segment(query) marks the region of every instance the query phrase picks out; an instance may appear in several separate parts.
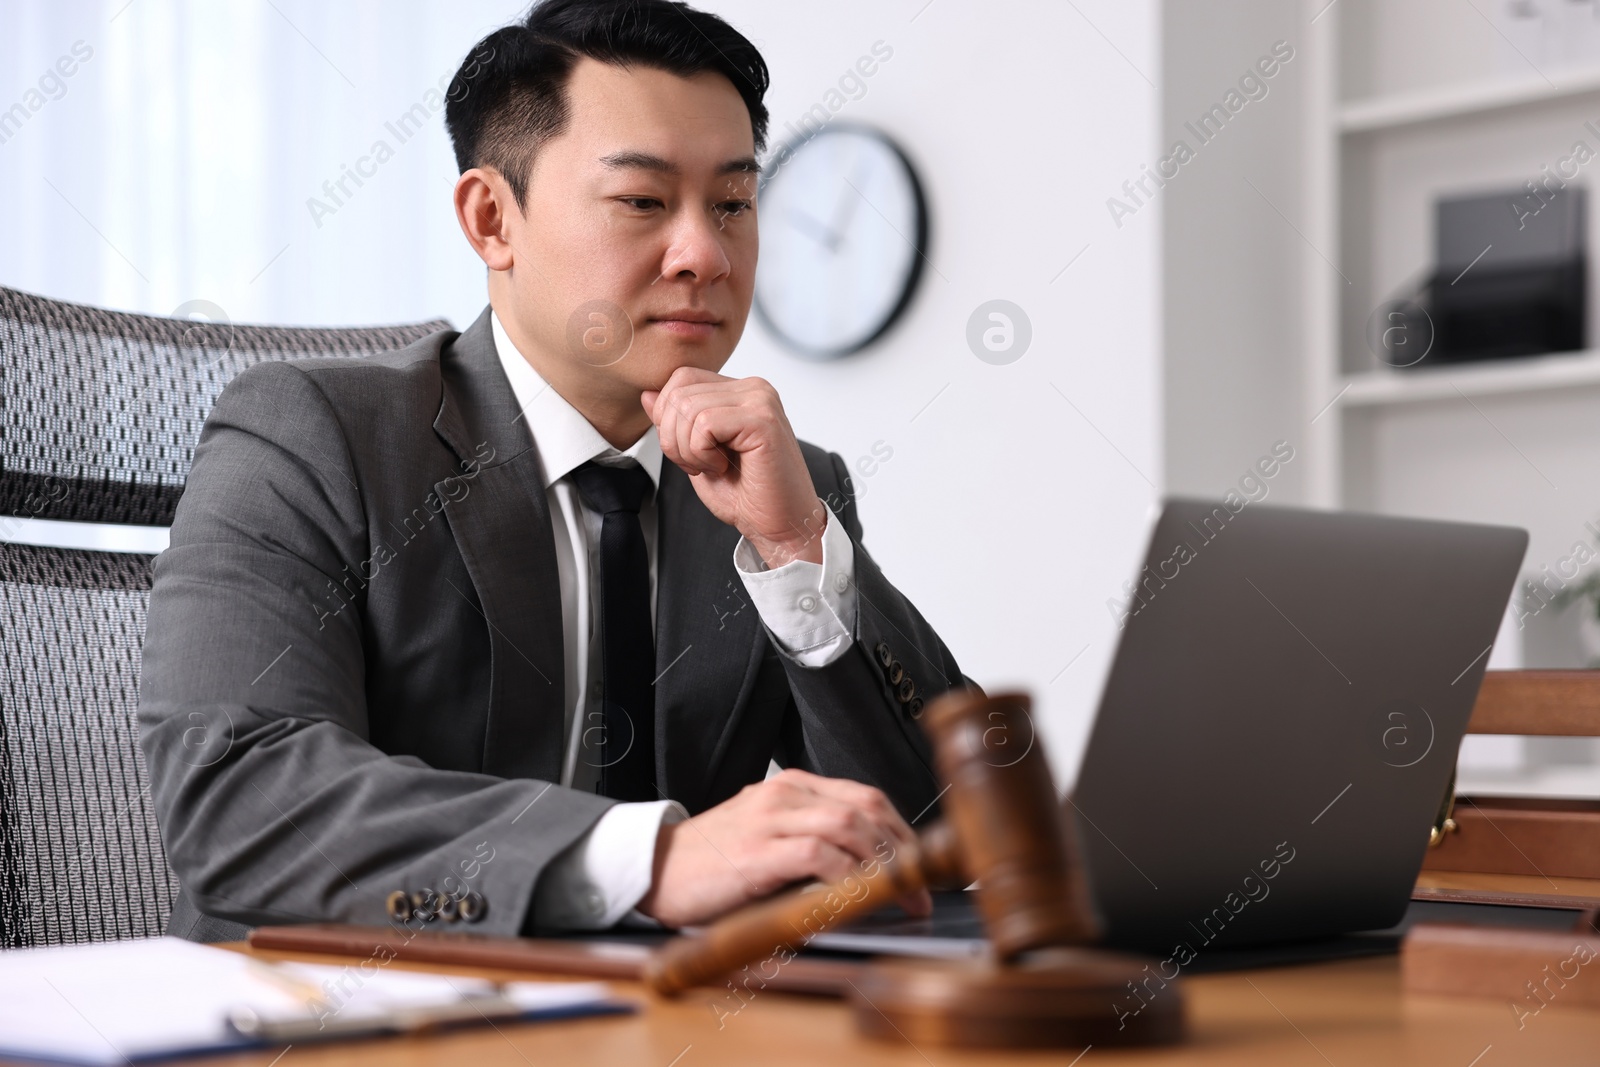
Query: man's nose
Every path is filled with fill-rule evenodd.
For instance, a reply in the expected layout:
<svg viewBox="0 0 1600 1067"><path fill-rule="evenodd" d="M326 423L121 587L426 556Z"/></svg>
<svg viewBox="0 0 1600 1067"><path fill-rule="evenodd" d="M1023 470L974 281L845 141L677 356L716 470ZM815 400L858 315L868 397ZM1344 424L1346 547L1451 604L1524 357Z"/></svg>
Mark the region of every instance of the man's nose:
<svg viewBox="0 0 1600 1067"><path fill-rule="evenodd" d="M669 279L683 279L708 284L726 276L732 267L724 244L727 236L720 217L712 210L685 210L672 226L669 244L663 260L662 276Z"/></svg>

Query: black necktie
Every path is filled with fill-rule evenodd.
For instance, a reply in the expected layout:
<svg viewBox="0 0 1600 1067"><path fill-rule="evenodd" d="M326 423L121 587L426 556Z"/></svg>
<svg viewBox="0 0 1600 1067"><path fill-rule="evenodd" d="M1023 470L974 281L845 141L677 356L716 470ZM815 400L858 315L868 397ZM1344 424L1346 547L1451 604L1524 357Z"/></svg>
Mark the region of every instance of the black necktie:
<svg viewBox="0 0 1600 1067"><path fill-rule="evenodd" d="M589 462L576 469L571 476L586 506L603 517L600 542L602 683L601 742L597 747L587 742L594 734L585 730L586 758L600 767L598 793L624 801L654 801L662 798L655 784L654 676L655 662L648 557L638 512L653 485L647 472L637 465L604 466Z"/></svg>

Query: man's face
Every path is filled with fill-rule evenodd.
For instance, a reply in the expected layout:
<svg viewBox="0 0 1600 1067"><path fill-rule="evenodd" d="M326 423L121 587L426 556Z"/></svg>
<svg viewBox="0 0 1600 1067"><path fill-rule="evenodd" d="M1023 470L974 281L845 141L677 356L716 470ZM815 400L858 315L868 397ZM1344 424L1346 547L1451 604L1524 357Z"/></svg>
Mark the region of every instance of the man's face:
<svg viewBox="0 0 1600 1067"><path fill-rule="evenodd" d="M585 58L574 69L566 88L568 127L537 150L530 176L524 218L513 230L515 262L509 276L521 332L546 358L562 361L585 389L616 396L660 388L680 365L720 371L742 334L751 302L758 247L755 202L757 174L749 112L730 81L711 71L686 78L643 66L626 69Z"/></svg>

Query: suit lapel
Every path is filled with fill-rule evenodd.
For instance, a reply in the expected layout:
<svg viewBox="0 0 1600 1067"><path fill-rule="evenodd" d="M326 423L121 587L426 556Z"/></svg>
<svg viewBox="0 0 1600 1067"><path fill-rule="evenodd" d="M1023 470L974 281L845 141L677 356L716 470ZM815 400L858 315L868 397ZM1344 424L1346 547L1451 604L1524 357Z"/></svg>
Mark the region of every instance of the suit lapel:
<svg viewBox="0 0 1600 1067"><path fill-rule="evenodd" d="M658 497L657 596L656 651L658 676L655 699L659 785L664 793L696 811L723 753L725 738L735 725L734 713L758 665L764 642L759 641L759 618L731 562L739 533L714 517L698 498L687 475L669 461L663 464Z"/></svg>
<svg viewBox="0 0 1600 1067"><path fill-rule="evenodd" d="M435 488L449 503L444 510L466 566L489 631L491 655L491 695L482 764L484 772L503 777L533 777L559 782L565 749L564 668L560 591L550 518L539 460L496 352L488 308L441 356L443 397L433 428L464 462L482 465L474 477L462 476L468 493L444 480Z"/></svg>

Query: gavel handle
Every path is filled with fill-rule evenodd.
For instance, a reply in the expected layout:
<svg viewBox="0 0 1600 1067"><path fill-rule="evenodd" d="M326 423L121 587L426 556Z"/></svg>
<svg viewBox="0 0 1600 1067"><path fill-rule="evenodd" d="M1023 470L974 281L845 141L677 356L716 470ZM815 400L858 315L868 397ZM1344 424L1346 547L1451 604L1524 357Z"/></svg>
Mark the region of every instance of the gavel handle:
<svg viewBox="0 0 1600 1067"><path fill-rule="evenodd" d="M667 997L720 978L756 960L776 954L783 949L797 949L819 933L876 910L926 886L919 850L905 846L893 858L877 864L873 872L853 875L831 885L808 888L747 907L711 925L701 936L677 938L663 946L645 965L644 980L654 991Z"/></svg>

